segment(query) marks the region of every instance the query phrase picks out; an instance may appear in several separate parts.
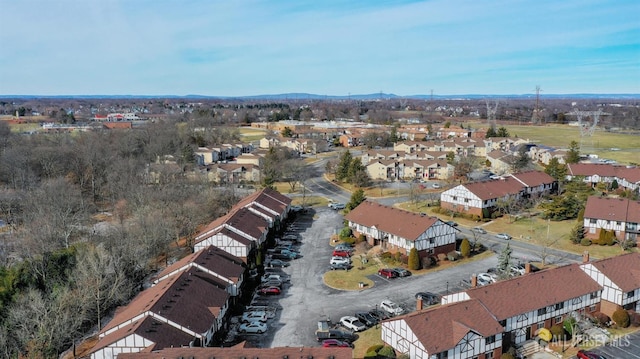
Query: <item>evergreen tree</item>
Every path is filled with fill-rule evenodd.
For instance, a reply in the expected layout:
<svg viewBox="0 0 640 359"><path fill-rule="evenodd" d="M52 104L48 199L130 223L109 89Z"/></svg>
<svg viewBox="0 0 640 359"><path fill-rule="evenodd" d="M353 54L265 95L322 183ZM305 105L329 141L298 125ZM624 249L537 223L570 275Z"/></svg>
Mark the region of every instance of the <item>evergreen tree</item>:
<svg viewBox="0 0 640 359"><path fill-rule="evenodd" d="M570 240L575 244L580 244L582 240L585 236L584 235L584 226L581 220L580 222L575 225L572 230L570 234Z"/></svg>
<svg viewBox="0 0 640 359"><path fill-rule="evenodd" d="M366 200L365 194L363 189L360 188L358 189L352 193L349 203L347 203L346 207L347 211L351 211L359 205Z"/></svg>
<svg viewBox="0 0 640 359"><path fill-rule="evenodd" d="M567 173L567 169L566 165L560 163L557 158L553 157L545 168L545 172L559 182L564 180Z"/></svg>
<svg viewBox="0 0 640 359"><path fill-rule="evenodd" d="M570 164L579 162L580 158L579 144L575 141L571 141L568 152L567 152L565 160L566 163Z"/></svg>
<svg viewBox="0 0 640 359"><path fill-rule="evenodd" d="M418 252L416 248L412 248L409 253L408 261L408 265L409 269L413 270L417 270L420 269L420 260Z"/></svg>
<svg viewBox="0 0 640 359"><path fill-rule="evenodd" d="M512 250L509 243L507 243L507 244L499 255L498 260L498 264L497 268L502 275L504 276L508 276L509 271L512 264L512 260L511 253L512 255Z"/></svg>
<svg viewBox="0 0 640 359"><path fill-rule="evenodd" d="M506 128L504 127L499 127L496 133L496 137L510 137L510 135Z"/></svg>
<svg viewBox="0 0 640 359"><path fill-rule="evenodd" d="M348 179L349 170L351 165L352 159L352 155L348 149L342 153L339 162L336 168L335 175L336 180L341 181Z"/></svg>
<svg viewBox="0 0 640 359"><path fill-rule="evenodd" d="M494 126L492 126L487 130L486 137L486 138L495 137L497 137L496 131Z"/></svg>

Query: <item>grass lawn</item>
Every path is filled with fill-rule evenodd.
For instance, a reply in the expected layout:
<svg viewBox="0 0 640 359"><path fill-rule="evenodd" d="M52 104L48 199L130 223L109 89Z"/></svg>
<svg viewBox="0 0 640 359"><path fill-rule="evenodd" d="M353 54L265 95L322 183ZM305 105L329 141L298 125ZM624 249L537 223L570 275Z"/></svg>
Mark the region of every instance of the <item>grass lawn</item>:
<svg viewBox="0 0 640 359"><path fill-rule="evenodd" d="M381 326L377 325L366 330L362 332L358 333L358 339L354 343L353 358L364 358L367 349L374 345L380 344L384 344L381 338Z"/></svg>
<svg viewBox="0 0 640 359"><path fill-rule="evenodd" d="M325 284L333 288L344 290L361 290L373 288L374 282L366 277L376 273L380 267L376 261L370 260L366 264L362 264L359 254L351 258L353 262L353 268L347 271L341 270L329 270L325 273L324 278ZM359 283L364 283L364 288L360 288Z"/></svg>
<svg viewBox="0 0 640 359"><path fill-rule="evenodd" d="M532 243L577 254L582 254L585 250L589 252L591 257L600 259L610 257L624 253L618 245L610 246L601 246L597 245L585 246L577 245L572 243L569 238L571 230L576 224L576 220L558 221L549 221L536 217L518 219L517 221L508 218L508 215L494 220L481 226L489 232L499 233L503 232L511 235L516 240ZM428 215L437 217L444 221L453 220L466 227L479 226L478 222L457 217L453 218L434 212L432 207L428 207L422 203L414 203L406 202L399 205L400 208L410 211L427 213Z"/></svg>
<svg viewBox="0 0 640 359"><path fill-rule="evenodd" d="M241 134L243 140L250 141L257 141L265 137L268 131L264 129L260 129L251 127L241 127L239 128L240 136Z"/></svg>

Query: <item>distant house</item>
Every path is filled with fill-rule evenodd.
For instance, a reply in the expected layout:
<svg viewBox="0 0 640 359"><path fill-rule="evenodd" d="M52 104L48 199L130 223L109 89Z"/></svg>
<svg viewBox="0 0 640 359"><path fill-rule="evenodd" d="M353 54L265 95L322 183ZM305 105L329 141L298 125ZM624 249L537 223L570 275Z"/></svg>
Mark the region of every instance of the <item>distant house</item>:
<svg viewBox="0 0 640 359"><path fill-rule="evenodd" d="M636 190L640 189L640 167L630 167L617 165L607 164L581 163L567 164L568 170L567 177L568 181L575 177L581 177L586 182L594 186L600 182L610 185L615 179L620 187L631 190Z"/></svg>
<svg viewBox="0 0 640 359"><path fill-rule="evenodd" d="M298 346L286 347L260 348L252 347L245 341L232 347L219 348L215 347L201 348L177 347L138 353L124 353L117 358L122 359L167 359L171 358L198 359L237 359L241 358L252 359L282 359L286 358L295 359L299 358L304 359L353 359L353 349L346 347L335 347L331 348L315 347L302 347Z"/></svg>
<svg viewBox="0 0 640 359"><path fill-rule="evenodd" d="M381 180L385 181L390 180L396 180L401 178L402 174L403 164L395 160L375 160L365 165L366 170L369 176L373 180Z"/></svg>
<svg viewBox="0 0 640 359"><path fill-rule="evenodd" d="M583 224L585 231L585 237L590 238L599 238L601 230L613 231L618 240L632 240L637 241L640 237L640 201L633 201L626 198L607 198L595 196L590 196L587 200L585 208Z"/></svg>
<svg viewBox="0 0 640 359"><path fill-rule="evenodd" d="M383 249L394 252L398 252L408 255L411 248L416 248L421 258L449 252L455 250L455 238L457 230L441 221L437 218L406 211L369 201L365 201L344 216L355 236L364 235L370 245L381 245Z"/></svg>

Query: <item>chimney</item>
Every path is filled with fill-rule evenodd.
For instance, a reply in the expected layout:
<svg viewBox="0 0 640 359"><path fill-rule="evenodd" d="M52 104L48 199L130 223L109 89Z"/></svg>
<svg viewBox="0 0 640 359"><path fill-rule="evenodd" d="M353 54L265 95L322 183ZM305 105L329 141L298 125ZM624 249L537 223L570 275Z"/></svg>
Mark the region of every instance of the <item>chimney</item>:
<svg viewBox="0 0 640 359"><path fill-rule="evenodd" d="M416 310L419 311L423 309L423 305L422 296L418 296L417 298L416 305Z"/></svg>
<svg viewBox="0 0 640 359"><path fill-rule="evenodd" d="M584 251L582 257L582 262L584 263L588 263L589 261L589 253L588 251Z"/></svg>
<svg viewBox="0 0 640 359"><path fill-rule="evenodd" d="M471 287L473 288L477 287L477 275L475 274L473 274L471 278Z"/></svg>
<svg viewBox="0 0 640 359"><path fill-rule="evenodd" d="M531 263L527 263L529 262L525 263L525 274L531 273Z"/></svg>

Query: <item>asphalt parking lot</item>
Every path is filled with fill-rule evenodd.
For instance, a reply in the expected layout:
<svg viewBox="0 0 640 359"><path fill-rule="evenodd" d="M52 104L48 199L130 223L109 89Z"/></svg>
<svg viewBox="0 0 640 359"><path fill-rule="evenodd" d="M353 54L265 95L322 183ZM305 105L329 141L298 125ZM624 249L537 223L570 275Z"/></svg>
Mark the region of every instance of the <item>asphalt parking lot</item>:
<svg viewBox="0 0 640 359"><path fill-rule="evenodd" d="M375 275L370 278L374 280L374 286L361 290L343 291L330 288L323 284L323 275L328 269L332 248L329 243L331 235L338 233L343 224L343 217L339 212L326 208L318 208L314 211L298 217L294 226L299 228L298 232L302 238L302 244L299 248L303 257L292 261L290 266L282 270L290 276L290 284L280 298L270 298L277 301L282 308L274 319L270 320L270 330L260 341L262 346L268 347L281 346L318 346L315 336L318 321L329 319L336 323L341 316L352 315L357 311L375 309L384 298L394 301L409 311L416 310L415 292L426 291L443 294L461 290L460 282L464 279L468 279L471 273L478 273L496 265L497 261L496 256L454 267L445 271L436 271L425 275L388 279Z"/></svg>
<svg viewBox="0 0 640 359"><path fill-rule="evenodd" d="M615 338L611 343L591 350L610 359L640 359L640 331L620 338Z"/></svg>

